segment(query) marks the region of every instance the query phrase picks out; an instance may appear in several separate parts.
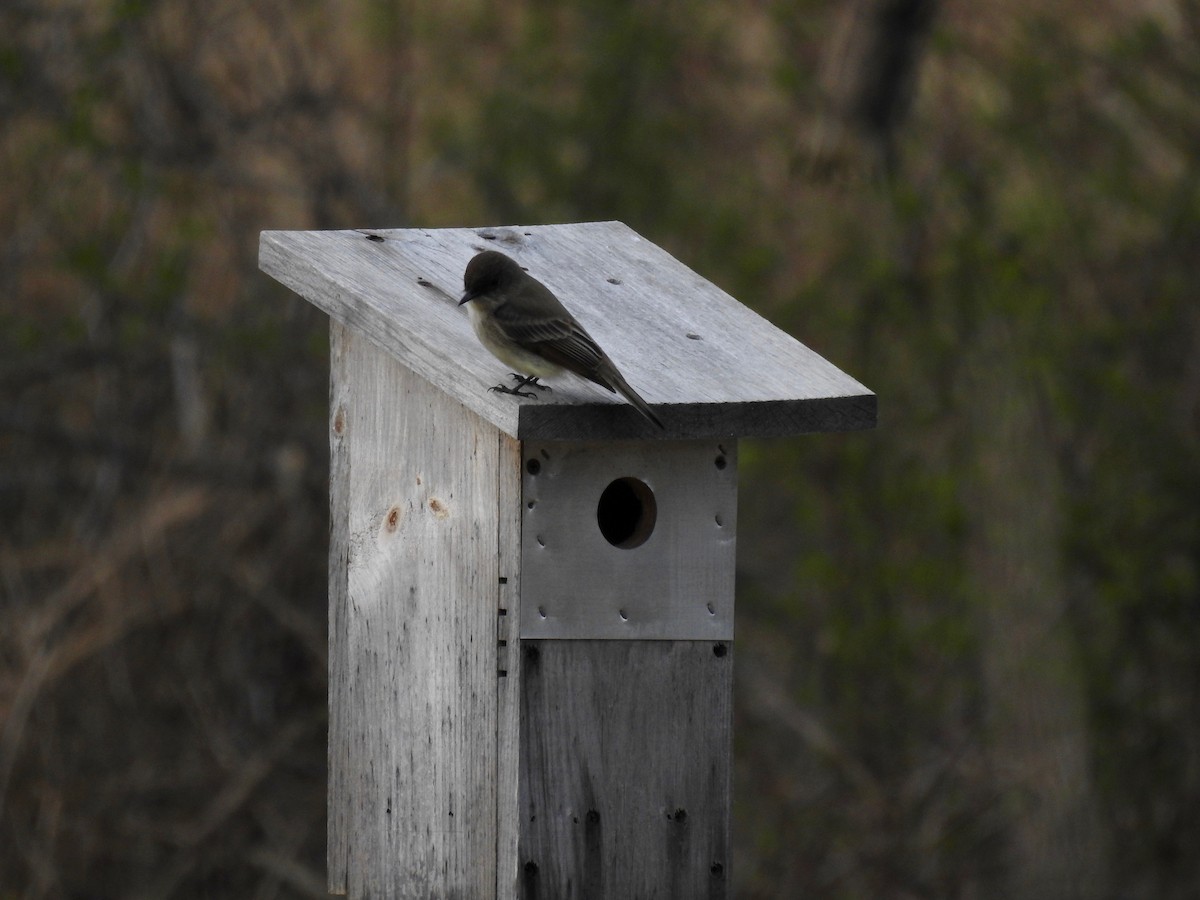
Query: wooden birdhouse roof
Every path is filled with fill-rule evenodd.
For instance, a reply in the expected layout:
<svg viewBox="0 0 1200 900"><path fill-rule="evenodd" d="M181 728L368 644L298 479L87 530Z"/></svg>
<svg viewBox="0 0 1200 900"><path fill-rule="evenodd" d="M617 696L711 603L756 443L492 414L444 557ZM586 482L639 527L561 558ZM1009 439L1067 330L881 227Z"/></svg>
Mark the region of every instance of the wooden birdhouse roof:
<svg viewBox="0 0 1200 900"><path fill-rule="evenodd" d="M474 228L262 232L260 244L260 268L514 438L544 440L689 439L749 436L776 436L872 428L876 420L876 397L866 387L619 221L576 224ZM472 256L488 248L506 253L554 292L610 356L630 384L653 407L666 426L662 432L642 418L622 397L572 375L547 380L553 389L530 400L487 391L508 378L508 369L479 344L464 309L458 306L464 270Z"/></svg>

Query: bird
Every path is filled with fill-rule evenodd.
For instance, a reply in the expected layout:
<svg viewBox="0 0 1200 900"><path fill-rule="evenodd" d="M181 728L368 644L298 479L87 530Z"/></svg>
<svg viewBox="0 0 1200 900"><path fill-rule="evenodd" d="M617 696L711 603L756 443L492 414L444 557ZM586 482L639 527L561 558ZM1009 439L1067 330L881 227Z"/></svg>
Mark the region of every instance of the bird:
<svg viewBox="0 0 1200 900"><path fill-rule="evenodd" d="M512 258L498 251L486 250L471 258L464 272L464 293L458 305L467 305L474 331L485 348L513 369L514 386L496 385L488 390L532 398L537 394L521 389L529 387L548 390L539 380L567 370L623 396L646 418L660 429L666 428L641 396L630 386L607 354L547 287L528 273Z"/></svg>

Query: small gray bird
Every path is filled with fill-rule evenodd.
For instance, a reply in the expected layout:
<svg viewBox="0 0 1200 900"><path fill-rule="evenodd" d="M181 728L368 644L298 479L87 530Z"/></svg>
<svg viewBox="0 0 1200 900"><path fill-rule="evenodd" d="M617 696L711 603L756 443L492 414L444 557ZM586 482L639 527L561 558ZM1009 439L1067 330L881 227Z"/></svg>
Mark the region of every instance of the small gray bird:
<svg viewBox="0 0 1200 900"><path fill-rule="evenodd" d="M623 396L644 416L660 428L665 427L643 399L629 385L603 350L549 289L522 269L515 260L497 251L488 250L478 254L467 265L464 276L465 291L459 305L468 304L472 325L481 343L496 357L514 369L515 387L497 385L490 390L526 397L537 395L520 390L526 387L549 389L537 379L558 374L565 369Z"/></svg>

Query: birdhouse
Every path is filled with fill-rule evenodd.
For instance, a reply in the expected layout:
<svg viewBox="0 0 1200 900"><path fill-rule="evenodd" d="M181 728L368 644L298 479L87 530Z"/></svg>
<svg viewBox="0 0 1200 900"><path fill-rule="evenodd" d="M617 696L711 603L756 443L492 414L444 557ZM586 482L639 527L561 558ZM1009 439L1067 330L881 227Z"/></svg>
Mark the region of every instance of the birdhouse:
<svg viewBox="0 0 1200 900"><path fill-rule="evenodd" d="M331 515L329 638L329 891L357 898L731 897L730 772L738 438L871 428L875 422L874 394L620 222L525 227L262 233L260 268L331 315ZM553 389L516 396L490 391L509 371L480 345L459 302L467 262L483 250L500 250L550 289L596 340L665 426L661 430L621 397L573 375L545 381Z"/></svg>

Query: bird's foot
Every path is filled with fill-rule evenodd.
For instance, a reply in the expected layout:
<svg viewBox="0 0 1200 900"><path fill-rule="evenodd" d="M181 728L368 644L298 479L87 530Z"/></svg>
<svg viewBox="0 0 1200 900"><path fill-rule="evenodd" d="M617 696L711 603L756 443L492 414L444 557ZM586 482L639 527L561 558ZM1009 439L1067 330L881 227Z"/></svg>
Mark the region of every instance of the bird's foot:
<svg viewBox="0 0 1200 900"><path fill-rule="evenodd" d="M520 397L534 399L537 395L533 392L520 391L517 387L509 387L503 384L499 384L488 388L489 392L496 392Z"/></svg>
<svg viewBox="0 0 1200 900"><path fill-rule="evenodd" d="M532 387L542 391L549 391L553 389L549 386L539 383L538 376L523 376L512 372L511 377L517 383L511 387L501 384L489 388L490 392L502 393L525 398L534 399L537 395L533 392L520 390L526 387Z"/></svg>
<svg viewBox="0 0 1200 900"><path fill-rule="evenodd" d="M516 387L518 389L526 387L532 387L542 391L550 391L553 389L548 385L544 385L539 382L539 376L523 376L516 373L511 373L511 377L517 382Z"/></svg>

